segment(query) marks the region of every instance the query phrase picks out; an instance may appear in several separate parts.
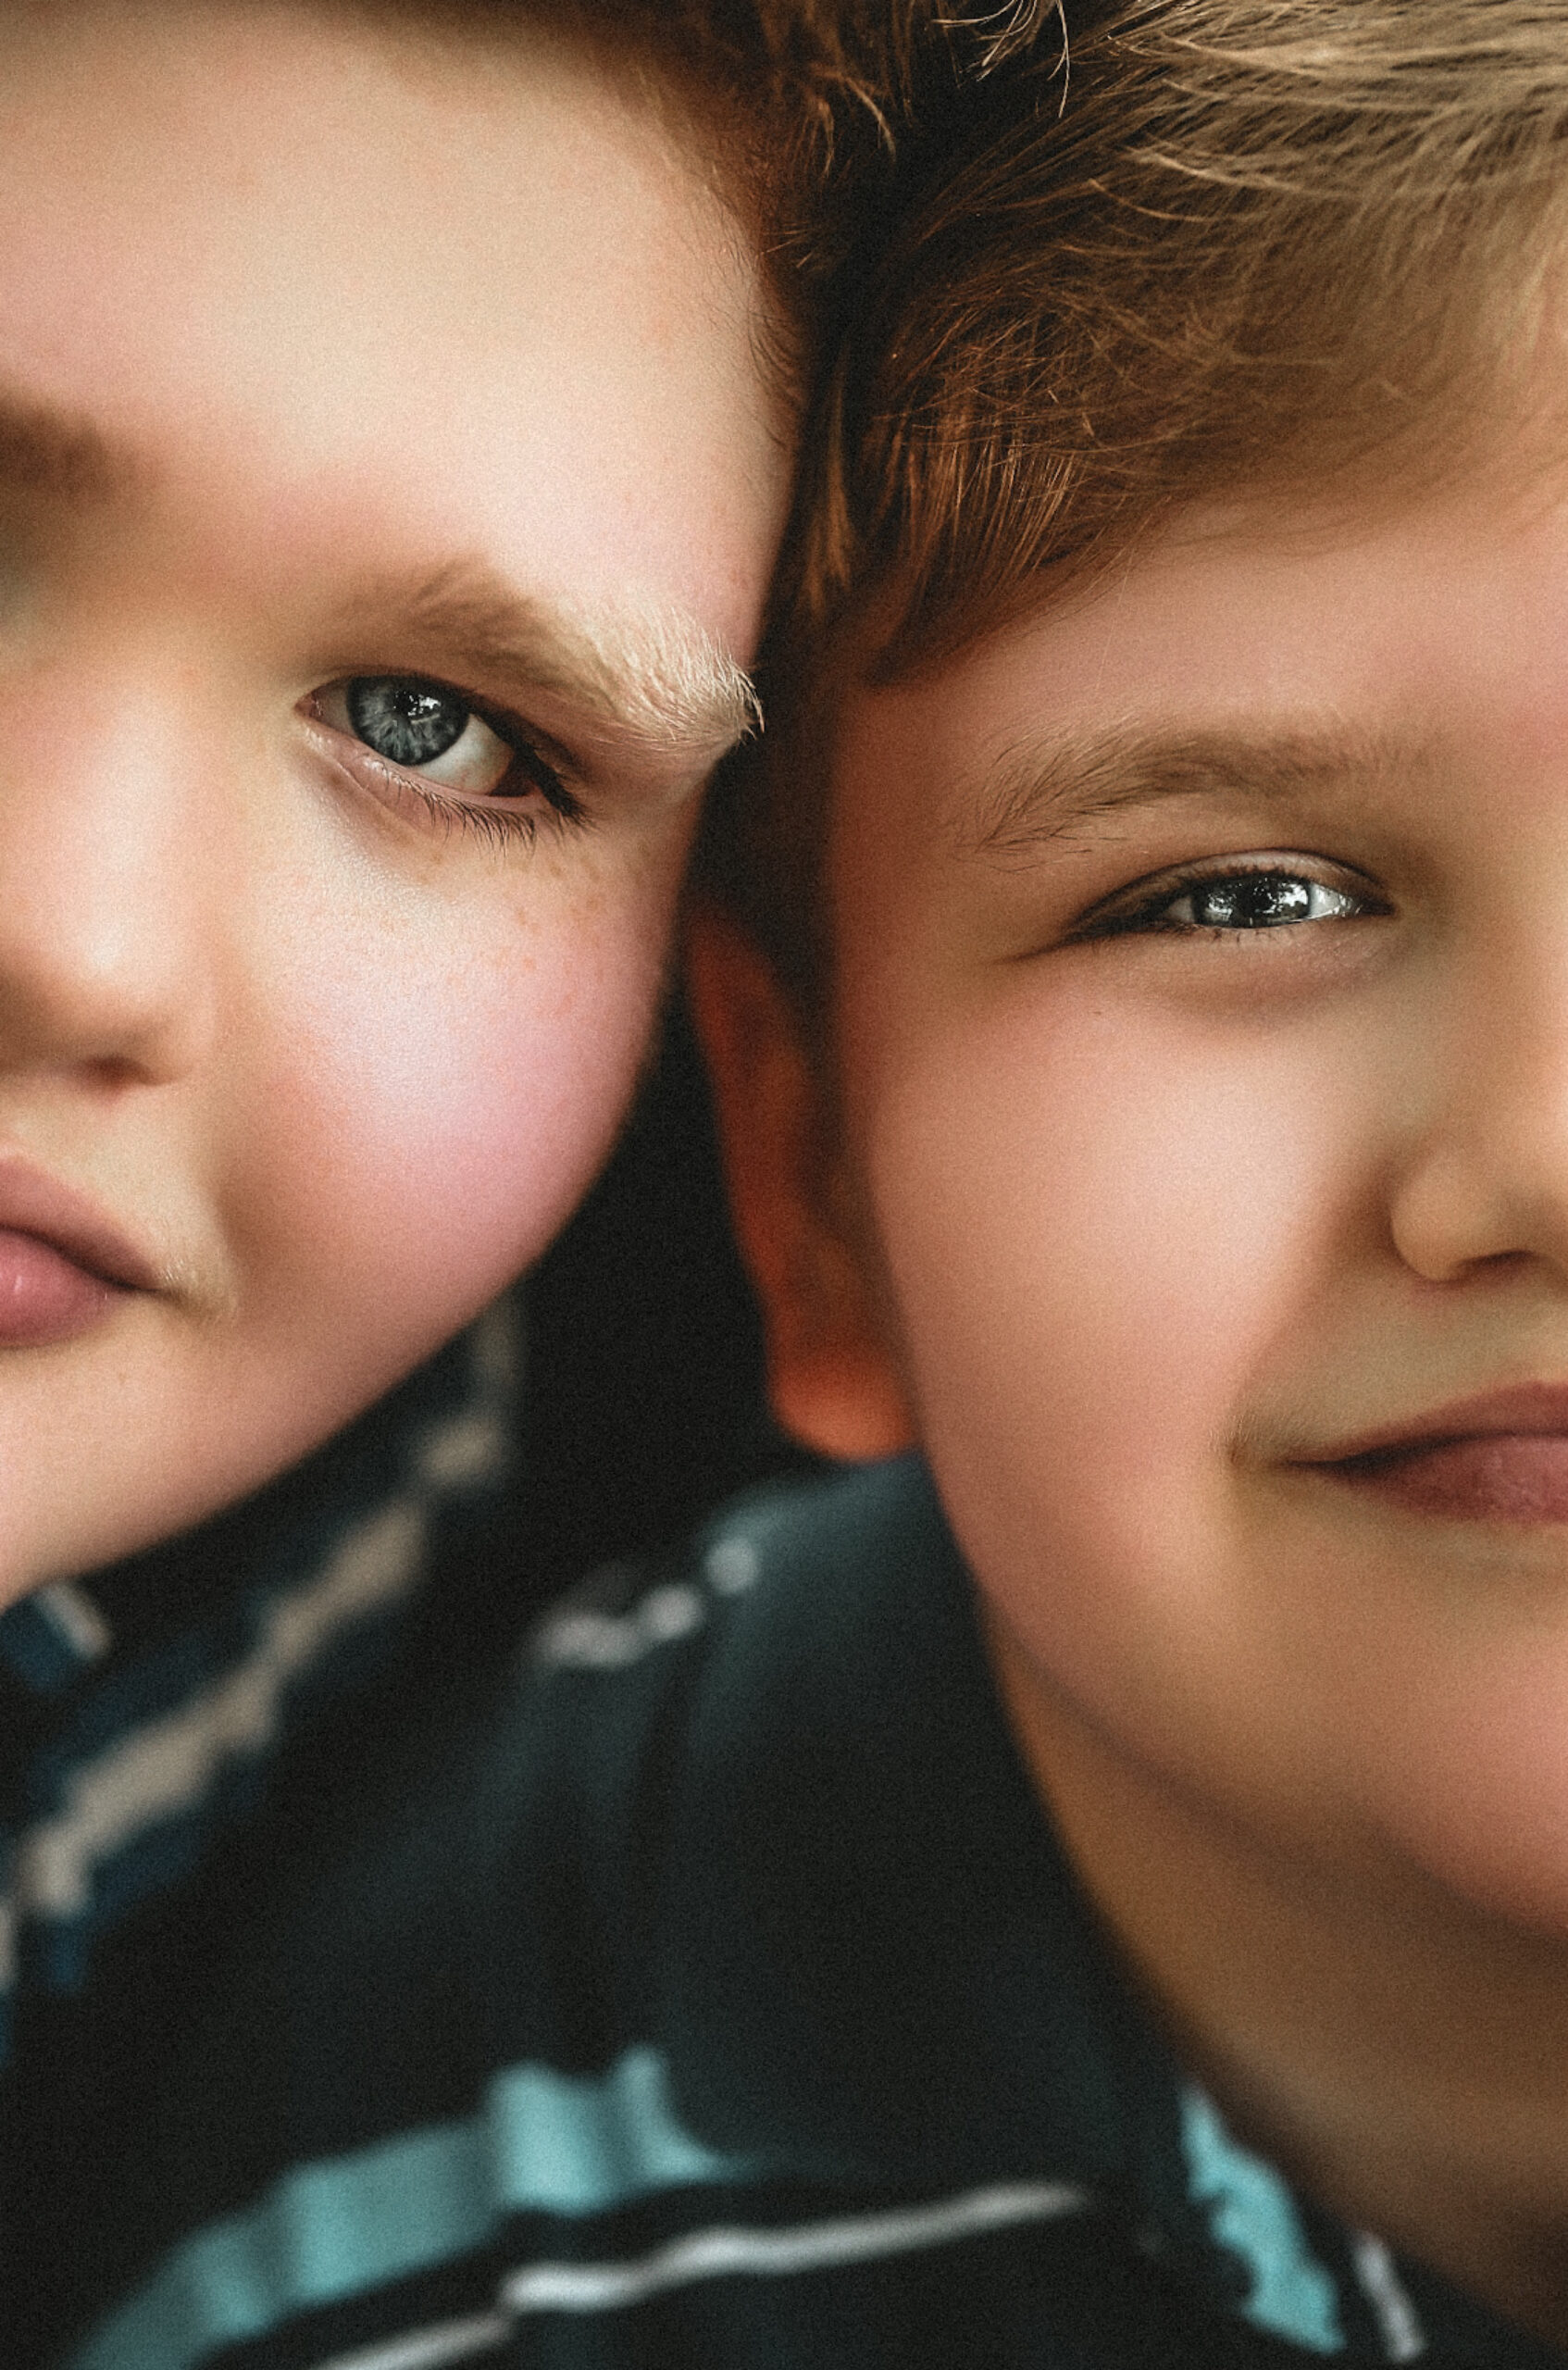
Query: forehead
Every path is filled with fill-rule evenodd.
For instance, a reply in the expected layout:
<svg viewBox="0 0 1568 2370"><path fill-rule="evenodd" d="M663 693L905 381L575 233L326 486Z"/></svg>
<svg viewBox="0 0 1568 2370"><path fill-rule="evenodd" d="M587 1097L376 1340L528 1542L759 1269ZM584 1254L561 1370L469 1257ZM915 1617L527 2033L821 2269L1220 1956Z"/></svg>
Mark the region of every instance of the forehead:
<svg viewBox="0 0 1568 2370"><path fill-rule="evenodd" d="M1176 793L1312 798L1352 785L1359 799L1426 777L1444 753L1553 752L1568 731L1568 482L1560 461L1514 468L1517 453L1499 453L1461 480L1376 507L1279 500L1190 510L1086 585L937 665L884 688L860 687L841 703L833 751L839 800L880 805L920 783L951 830L941 852L1003 849L1015 824L1036 849L1076 819Z"/></svg>
<svg viewBox="0 0 1568 2370"><path fill-rule="evenodd" d="M779 432L752 360L756 275L735 222L653 110L625 95L583 58L530 36L489 43L346 10L168 5L19 9L0 28L0 380L28 400L90 418L133 463L125 487L165 511L193 568L207 547L217 570L245 525L335 548L350 522L406 523L464 537L477 518L509 551L552 550L579 598L642 583L692 607L723 640L746 639L778 497ZM735 558L736 510L764 549Z"/></svg>

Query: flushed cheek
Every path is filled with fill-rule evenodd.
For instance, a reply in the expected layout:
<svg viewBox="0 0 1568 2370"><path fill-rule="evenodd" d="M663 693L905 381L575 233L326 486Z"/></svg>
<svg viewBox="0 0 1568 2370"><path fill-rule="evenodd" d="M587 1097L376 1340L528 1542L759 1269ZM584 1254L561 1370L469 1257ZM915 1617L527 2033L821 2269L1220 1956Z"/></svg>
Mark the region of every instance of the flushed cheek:
<svg viewBox="0 0 1568 2370"><path fill-rule="evenodd" d="M299 1365L304 1328L330 1363L347 1357L378 1389L463 1323L546 1246L596 1172L629 1099L655 1007L673 893L673 867L633 904L609 897L493 942L420 964L417 943L356 966L344 959L284 1043L273 1040L265 1154L238 1174L231 1203L255 1326L276 1344L280 1360ZM332 1344L332 1327L351 1328L344 1349ZM243 1123L236 1141L257 1141Z"/></svg>

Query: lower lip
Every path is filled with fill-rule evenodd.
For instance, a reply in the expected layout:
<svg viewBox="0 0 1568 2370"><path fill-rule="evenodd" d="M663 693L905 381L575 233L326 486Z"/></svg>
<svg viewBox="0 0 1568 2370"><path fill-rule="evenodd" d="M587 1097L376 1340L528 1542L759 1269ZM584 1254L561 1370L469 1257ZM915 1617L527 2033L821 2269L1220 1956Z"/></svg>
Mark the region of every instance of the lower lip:
<svg viewBox="0 0 1568 2370"><path fill-rule="evenodd" d="M1319 1469L1365 1493L1383 1497L1409 1511L1443 1520L1523 1524L1568 1523L1568 1435L1501 1434L1462 1438L1404 1451L1381 1453Z"/></svg>
<svg viewBox="0 0 1568 2370"><path fill-rule="evenodd" d="M89 1272L54 1246L31 1235L0 1228L0 1346L40 1346L71 1339L102 1322L125 1295L119 1288Z"/></svg>

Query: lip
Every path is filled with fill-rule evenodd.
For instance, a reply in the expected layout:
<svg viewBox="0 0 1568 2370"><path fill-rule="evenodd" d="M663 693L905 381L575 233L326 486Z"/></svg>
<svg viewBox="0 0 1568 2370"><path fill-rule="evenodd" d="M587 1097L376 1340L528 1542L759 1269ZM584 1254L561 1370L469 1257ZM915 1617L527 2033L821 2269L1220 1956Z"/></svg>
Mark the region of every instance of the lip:
<svg viewBox="0 0 1568 2370"><path fill-rule="evenodd" d="M1317 1472L1333 1484L1418 1517L1450 1523L1537 1527L1568 1525L1568 1387L1538 1382L1518 1385L1448 1403L1414 1418L1367 1431L1335 1444L1327 1453L1298 1460L1298 1469Z"/></svg>
<svg viewBox="0 0 1568 2370"><path fill-rule="evenodd" d="M132 1239L110 1220L86 1195L19 1160L0 1158L0 1230L34 1238L93 1278L123 1290L154 1292L162 1289L158 1270Z"/></svg>
<svg viewBox="0 0 1568 2370"><path fill-rule="evenodd" d="M1291 1461L1308 1466L1368 1465L1465 1441L1510 1436L1568 1439L1568 1383L1534 1382L1511 1386L1449 1403L1438 1408L1371 1428Z"/></svg>

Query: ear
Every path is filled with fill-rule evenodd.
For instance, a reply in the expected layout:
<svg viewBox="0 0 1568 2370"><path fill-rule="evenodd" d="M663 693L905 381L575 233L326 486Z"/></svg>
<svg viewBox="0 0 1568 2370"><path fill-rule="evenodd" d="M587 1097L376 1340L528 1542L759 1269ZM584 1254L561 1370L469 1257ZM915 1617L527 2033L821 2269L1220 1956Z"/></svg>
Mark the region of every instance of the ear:
<svg viewBox="0 0 1568 2370"><path fill-rule="evenodd" d="M825 1155L824 1100L792 1010L765 958L733 924L706 908L693 916L688 937L688 986L692 1015L708 1062L736 1232L764 1312L770 1404L783 1428L807 1446L839 1459L868 1459L895 1453L912 1444L914 1434L907 1400L877 1317L875 1299L833 1191L833 1161Z"/></svg>

